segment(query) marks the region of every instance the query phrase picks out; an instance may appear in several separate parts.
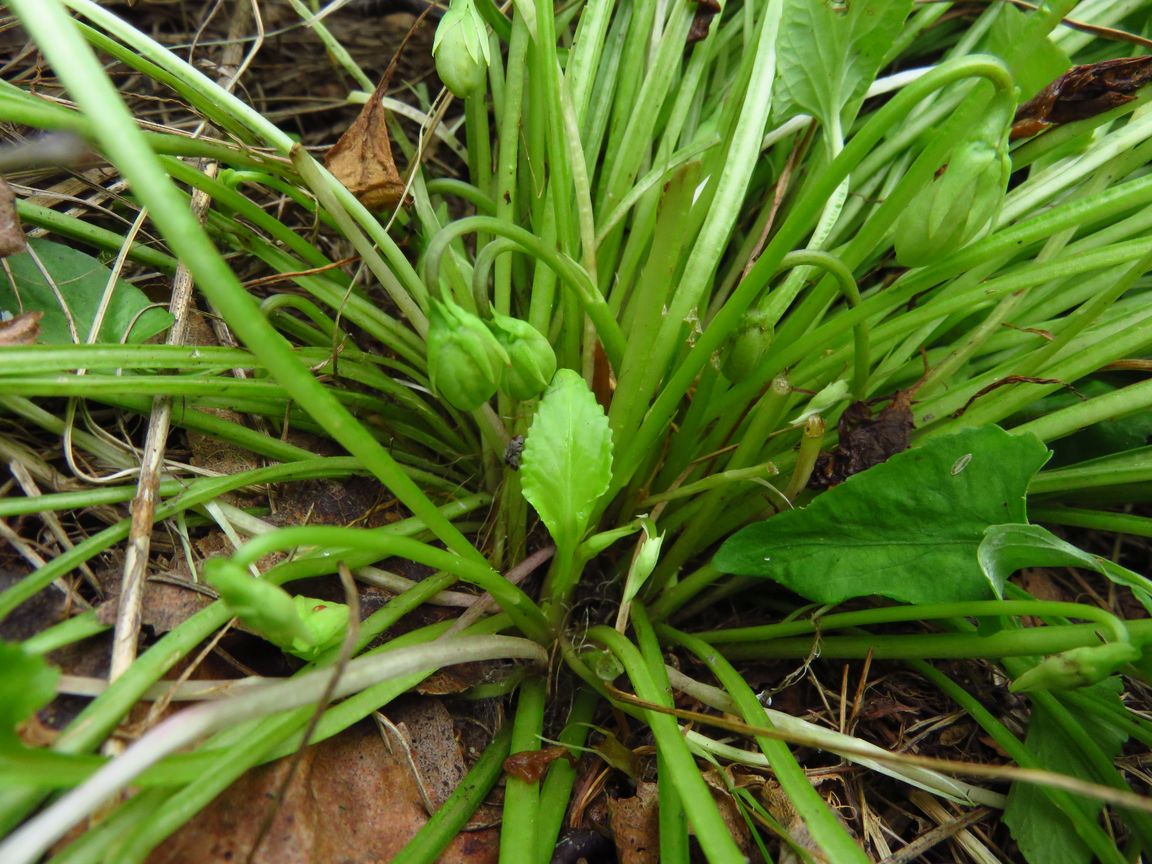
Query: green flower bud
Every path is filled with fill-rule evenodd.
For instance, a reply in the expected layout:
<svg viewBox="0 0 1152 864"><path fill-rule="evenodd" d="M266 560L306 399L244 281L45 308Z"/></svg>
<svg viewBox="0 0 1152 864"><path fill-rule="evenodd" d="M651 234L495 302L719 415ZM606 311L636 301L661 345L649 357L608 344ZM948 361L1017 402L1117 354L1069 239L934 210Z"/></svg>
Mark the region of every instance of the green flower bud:
<svg viewBox="0 0 1152 864"><path fill-rule="evenodd" d="M1130 643L1122 642L1113 642L1069 650L1049 657L1019 676L1008 688L1013 692L1032 692L1050 690L1064 690L1085 687L1103 680L1114 673L1122 666L1140 658L1142 652Z"/></svg>
<svg viewBox="0 0 1152 864"><path fill-rule="evenodd" d="M437 27L432 50L438 75L447 88L456 96L461 98L478 93L485 85L488 65L490 61L487 29L483 19L471 0L453 0Z"/></svg>
<svg viewBox="0 0 1152 864"><path fill-rule="evenodd" d="M555 354L548 340L533 325L521 320L496 313L489 327L506 352L511 364L505 367L498 388L508 396L518 400L525 400L538 396L550 383L557 367Z"/></svg>
<svg viewBox="0 0 1152 864"><path fill-rule="evenodd" d="M433 300L431 305L427 341L429 375L433 389L452 406L462 410L475 410L493 396L510 360L508 354L481 319L450 301L443 303Z"/></svg>
<svg viewBox="0 0 1152 864"><path fill-rule="evenodd" d="M1007 140L1007 124L1001 125L998 117L993 115L956 146L947 165L931 183L919 191L895 223L893 239L897 261L907 267L924 266L980 237L991 228L1003 204L1011 171Z"/></svg>
<svg viewBox="0 0 1152 864"><path fill-rule="evenodd" d="M724 375L732 382L740 381L752 374L767 353L774 335L772 324L766 312L751 308L745 313L739 326L730 336L723 351L721 369Z"/></svg>
<svg viewBox="0 0 1152 864"><path fill-rule="evenodd" d="M252 577L245 568L227 558L212 558L202 564L201 573L205 581L218 592L230 611L246 625L269 641L283 648L293 644L295 639L306 643L311 637L310 632L301 619L292 597L283 589L271 583Z"/></svg>
<svg viewBox="0 0 1152 864"><path fill-rule="evenodd" d="M291 653L305 660L312 660L342 641L349 621L349 608L346 604L332 602L296 595L293 599L297 613L310 636L310 640L295 638L289 646L283 646Z"/></svg>

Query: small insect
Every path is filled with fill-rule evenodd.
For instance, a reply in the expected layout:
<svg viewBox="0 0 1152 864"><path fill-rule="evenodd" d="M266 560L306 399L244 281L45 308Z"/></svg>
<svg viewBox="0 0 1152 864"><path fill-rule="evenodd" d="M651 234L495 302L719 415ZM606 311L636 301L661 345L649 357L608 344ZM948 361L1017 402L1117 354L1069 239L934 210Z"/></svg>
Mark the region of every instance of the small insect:
<svg viewBox="0 0 1152 864"><path fill-rule="evenodd" d="M504 455L504 461L506 465L514 471L519 470L521 463L521 457L524 449L525 439L523 435L516 435L511 438L506 448Z"/></svg>
<svg viewBox="0 0 1152 864"><path fill-rule="evenodd" d="M951 469L951 475L956 476L963 472L972 459L972 453L967 453L958 458Z"/></svg>

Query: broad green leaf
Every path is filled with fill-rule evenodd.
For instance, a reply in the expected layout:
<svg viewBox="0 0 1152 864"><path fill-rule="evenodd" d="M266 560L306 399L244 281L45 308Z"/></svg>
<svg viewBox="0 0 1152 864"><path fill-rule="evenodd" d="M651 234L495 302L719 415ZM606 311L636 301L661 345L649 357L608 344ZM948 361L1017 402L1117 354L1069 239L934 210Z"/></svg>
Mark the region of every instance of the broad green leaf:
<svg viewBox="0 0 1152 864"><path fill-rule="evenodd" d="M6 258L7 272L0 273L0 312L15 314L31 311L44 312L40 324L40 342L47 344L67 344L87 341L112 272L96 258L66 246L43 239L29 240L29 247L44 268L43 273L28 250ZM168 312L160 308L148 308L152 302L138 289L122 279L116 282L96 342L142 342L168 328L172 319ZM44 271L51 277L51 283L45 278Z"/></svg>
<svg viewBox="0 0 1152 864"><path fill-rule="evenodd" d="M15 743L15 730L18 725L47 704L55 697L60 672L41 657L27 653L20 644L0 641L0 742L0 746L8 747Z"/></svg>
<svg viewBox="0 0 1152 864"><path fill-rule="evenodd" d="M612 439L606 415L581 376L570 369L560 369L540 402L525 441L520 470L523 495L536 510L560 549L574 549L587 530L594 506L610 485L612 464Z"/></svg>
<svg viewBox="0 0 1152 864"><path fill-rule="evenodd" d="M912 7L912 0L786 0L778 45L779 62L774 99L778 121L800 113L808 113L818 118L825 127L848 128Z"/></svg>
<svg viewBox="0 0 1152 864"><path fill-rule="evenodd" d="M858 596L879 595L910 603L943 602L996 597L1001 587L983 572L977 555L986 527L1010 520L1025 522L1025 492L1031 478L1047 459L1048 451L1036 436L1013 435L992 425L930 439L922 446L896 455L817 497L808 508L787 511L738 531L722 545L713 562L722 572L769 578L814 601L833 604Z"/></svg>
<svg viewBox="0 0 1152 864"><path fill-rule="evenodd" d="M1093 859L1092 853L1076 833L1072 823L1038 786L1024 783L1013 783L1003 817L1019 847L1021 855L1028 864L1086 864ZM1090 763L1047 710L1041 704L1034 704L1025 744L1042 768L1097 782L1101 779L1092 772ZM1108 758L1116 757L1127 737L1122 731L1087 712L1075 711L1075 717ZM1110 679L1080 692L1109 703L1111 708L1122 714L1125 709L1119 697L1119 679ZM1077 797L1075 801L1091 819L1095 820L1101 809L1100 802Z"/></svg>
<svg viewBox="0 0 1152 864"><path fill-rule="evenodd" d="M1002 59L1009 68L1020 91L1020 101L1028 100L1070 68L1071 63L1067 55L1047 37L1054 22L1049 16L1034 11L1024 12L1007 3L999 5L996 19L988 34L985 51Z"/></svg>
<svg viewBox="0 0 1152 864"><path fill-rule="evenodd" d="M1005 524L988 527L980 545L978 555L981 568L992 583L1001 586L1015 571L1028 567L1078 567L1090 570L1105 576L1117 584L1129 587L1144 606L1152 614L1152 580L1102 557L1086 552L1059 538L1041 526L1025 524Z"/></svg>

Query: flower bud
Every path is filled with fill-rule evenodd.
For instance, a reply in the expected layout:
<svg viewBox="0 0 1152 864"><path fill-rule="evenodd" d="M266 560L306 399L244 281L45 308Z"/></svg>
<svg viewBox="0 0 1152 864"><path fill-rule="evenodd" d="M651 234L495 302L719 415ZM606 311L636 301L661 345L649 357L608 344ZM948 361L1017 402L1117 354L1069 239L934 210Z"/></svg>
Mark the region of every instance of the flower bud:
<svg viewBox="0 0 1152 864"><path fill-rule="evenodd" d="M450 301L443 303L433 300L431 304L427 342L429 376L433 389L452 406L461 410L475 410L493 396L509 361L507 353L481 319Z"/></svg>
<svg viewBox="0 0 1152 864"><path fill-rule="evenodd" d="M924 266L980 237L990 229L999 213L1006 193L1011 167L1007 143L1007 126L1000 127L999 118L994 114L957 145L942 173L917 193L895 224L893 237L897 261L906 267Z"/></svg>
<svg viewBox="0 0 1152 864"><path fill-rule="evenodd" d="M289 652L305 660L313 660L324 652L340 644L347 629L349 618L349 607L345 604L296 595L293 599L297 613L309 635L308 639L294 638L290 646L284 646Z"/></svg>
<svg viewBox="0 0 1152 864"><path fill-rule="evenodd" d="M726 378L733 382L741 381L753 373L768 351L774 335L773 326L766 312L756 309L749 309L744 315L738 328L731 334L723 351L721 369Z"/></svg>
<svg viewBox="0 0 1152 864"><path fill-rule="evenodd" d="M437 27L432 50L438 75L446 87L456 96L461 98L475 94L484 87L490 58L486 24L471 0L453 0Z"/></svg>
<svg viewBox="0 0 1152 864"><path fill-rule="evenodd" d="M1121 666L1139 659L1141 655L1141 650L1127 642L1112 642L1069 650L1049 657L1019 676L1008 688L1013 692L1027 692L1074 689L1091 685L1103 680L1117 671Z"/></svg>
<svg viewBox="0 0 1152 864"><path fill-rule="evenodd" d="M523 400L538 396L550 383L557 367L555 354L548 340L532 325L519 319L496 313L488 326L509 356L510 363L504 370L498 386L501 391L514 399Z"/></svg>

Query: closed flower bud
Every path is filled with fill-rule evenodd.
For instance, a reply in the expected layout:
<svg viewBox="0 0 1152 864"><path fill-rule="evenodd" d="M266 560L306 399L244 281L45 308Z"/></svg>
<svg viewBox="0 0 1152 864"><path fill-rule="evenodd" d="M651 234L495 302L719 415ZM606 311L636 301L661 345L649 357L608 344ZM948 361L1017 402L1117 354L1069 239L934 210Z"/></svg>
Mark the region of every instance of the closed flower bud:
<svg viewBox="0 0 1152 864"><path fill-rule="evenodd" d="M753 373L768 351L774 335L772 323L765 312L757 309L750 309L745 314L739 326L731 335L723 351L721 369L724 375L732 382L741 381Z"/></svg>
<svg viewBox="0 0 1152 864"><path fill-rule="evenodd" d="M1027 692L1074 689L1095 684L1113 674L1122 666L1140 658L1142 652L1130 643L1122 642L1113 642L1069 650L1049 657L1019 676L1010 686L1011 692Z"/></svg>
<svg viewBox="0 0 1152 864"><path fill-rule="evenodd" d="M446 87L456 96L461 98L476 94L484 87L490 58L487 29L484 20L471 0L453 0L437 27L432 50L438 75Z"/></svg>
<svg viewBox="0 0 1152 864"><path fill-rule="evenodd" d="M508 355L511 364L505 367L498 388L508 396L518 400L526 400L539 395L547 387L556 371L557 363L554 351L548 340L533 325L521 320L496 313L489 327Z"/></svg>
<svg viewBox="0 0 1152 864"><path fill-rule="evenodd" d="M433 300L430 311L427 341L429 377L434 390L452 406L461 410L475 410L493 396L509 361L507 353L481 319L450 301L443 303Z"/></svg>
<svg viewBox="0 0 1152 864"><path fill-rule="evenodd" d="M957 145L942 173L916 195L895 223L893 239L897 261L907 267L923 266L957 250L986 233L993 225L1003 203L1011 171L1007 142L1007 127L993 116Z"/></svg>

